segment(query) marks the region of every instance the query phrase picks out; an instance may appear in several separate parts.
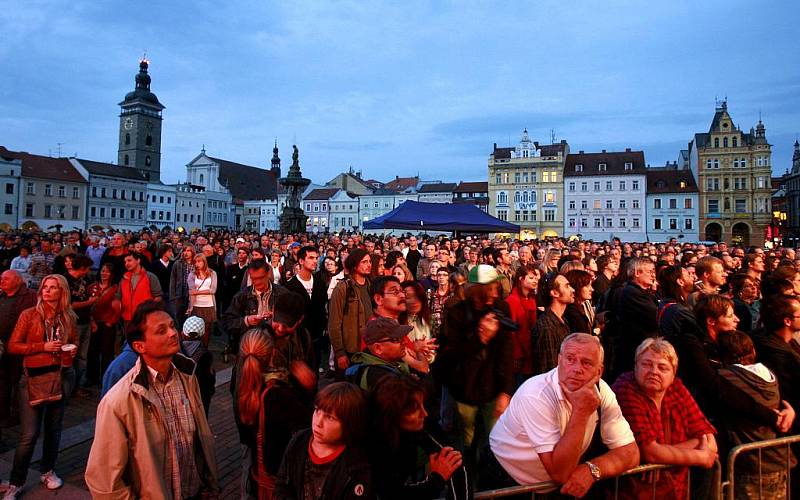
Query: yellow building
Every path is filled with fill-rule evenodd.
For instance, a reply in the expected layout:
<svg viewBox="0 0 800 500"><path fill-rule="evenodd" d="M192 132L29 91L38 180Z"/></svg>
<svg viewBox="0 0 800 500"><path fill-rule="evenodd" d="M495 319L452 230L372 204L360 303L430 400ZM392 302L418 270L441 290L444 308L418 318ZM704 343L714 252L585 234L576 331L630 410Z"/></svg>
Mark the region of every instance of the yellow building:
<svg viewBox="0 0 800 500"><path fill-rule="evenodd" d="M558 144L542 145L530 140L526 128L523 132L520 143L515 147L499 148L494 144L493 151L488 160L489 213L501 219L521 226L521 235L523 239L561 236L564 228L564 190L563 179L564 165L569 149L567 142L563 140Z"/></svg>
<svg viewBox="0 0 800 500"><path fill-rule="evenodd" d="M689 145L690 165L698 184L699 194L699 238L709 241L724 241L749 245L763 245L766 229L770 222L771 210L771 147L765 136L765 127L760 120L755 128L746 133L736 126L728 113L726 100L718 104L708 133L697 133Z"/></svg>

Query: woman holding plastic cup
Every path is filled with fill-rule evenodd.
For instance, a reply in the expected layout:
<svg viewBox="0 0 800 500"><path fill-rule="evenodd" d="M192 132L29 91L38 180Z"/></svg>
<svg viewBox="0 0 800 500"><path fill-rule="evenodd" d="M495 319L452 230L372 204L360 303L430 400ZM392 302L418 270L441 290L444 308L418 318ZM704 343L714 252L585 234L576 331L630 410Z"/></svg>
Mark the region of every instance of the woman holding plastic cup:
<svg viewBox="0 0 800 500"><path fill-rule="evenodd" d="M44 430L43 450L40 469L42 473L40 480L47 489L58 489L64 482L53 472L58 452L65 406L74 385L75 373L72 365L77 349L78 339L76 317L70 305L70 291L66 279L60 275L50 274L43 279L39 288L37 304L21 313L9 341L8 353L23 357L24 373L20 381L19 390L20 418L22 431L15 453L8 489L3 499L16 498L26 481L27 473L36 442L43 426Z"/></svg>

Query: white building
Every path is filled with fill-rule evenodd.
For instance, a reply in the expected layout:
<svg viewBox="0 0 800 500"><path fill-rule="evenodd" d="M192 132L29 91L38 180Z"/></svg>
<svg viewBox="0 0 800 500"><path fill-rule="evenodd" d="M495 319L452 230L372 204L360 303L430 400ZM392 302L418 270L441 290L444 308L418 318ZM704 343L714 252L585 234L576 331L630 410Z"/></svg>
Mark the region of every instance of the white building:
<svg viewBox="0 0 800 500"><path fill-rule="evenodd" d="M646 197L647 225L647 235L649 240L655 242L665 242L674 237L682 242L699 242L698 217L698 188L691 170L687 168L679 168L677 163L669 163L663 167L647 168L647 193Z"/></svg>
<svg viewBox="0 0 800 500"><path fill-rule="evenodd" d="M175 185L176 191L176 229L181 228L187 232L203 228L203 218L205 211L205 204L206 196L204 187L185 183Z"/></svg>
<svg viewBox="0 0 800 500"><path fill-rule="evenodd" d="M436 182L432 183L425 183L421 185L418 191L418 202L435 203L452 203L453 199L453 191L457 188L457 183L451 183Z"/></svg>
<svg viewBox="0 0 800 500"><path fill-rule="evenodd" d="M233 215L233 207L231 195L227 192L222 192L206 191L206 214L204 220L204 229L229 229L233 227L234 218Z"/></svg>
<svg viewBox="0 0 800 500"><path fill-rule="evenodd" d="M337 188L319 188L311 191L303 197L302 206L307 218L306 232L320 233L327 232L330 227L330 220L329 199L340 190Z"/></svg>
<svg viewBox="0 0 800 500"><path fill-rule="evenodd" d="M363 195L359 197L359 214L360 220L359 227L363 230L363 222L376 218L394 209L407 200L418 201L419 195L415 192L409 192L401 193L385 188L380 188L370 195Z"/></svg>
<svg viewBox="0 0 800 500"><path fill-rule="evenodd" d="M645 220L646 166L643 152L627 149L623 152L609 152L568 154L564 172L565 212L564 237L576 236L597 241L610 240L616 236L623 241L638 242L645 241L647 236Z"/></svg>
<svg viewBox="0 0 800 500"><path fill-rule="evenodd" d="M0 211L0 230L7 231L18 228L19 224L20 190L20 182L22 166L22 161L18 159L6 158L0 155L0 183L2 186L0 193L0 207L2 207L2 211Z"/></svg>
<svg viewBox="0 0 800 500"><path fill-rule="evenodd" d="M86 179L89 183L87 227L91 229L112 227L119 230L132 231L138 231L147 226L147 218L146 214L147 202L146 198L148 181L143 173L135 168L116 165L108 163L72 158L71 163Z"/></svg>
<svg viewBox="0 0 800 500"><path fill-rule="evenodd" d="M248 231L257 232L262 234L268 231L276 231L279 229L278 210L277 200L249 200L244 202L244 229Z"/></svg>
<svg viewBox="0 0 800 500"><path fill-rule="evenodd" d="M160 183L151 183L147 183L147 208L146 210L148 227L154 226L161 230L167 227L174 229L175 225L177 192L174 185L167 185Z"/></svg>
<svg viewBox="0 0 800 500"><path fill-rule="evenodd" d="M359 198L355 195L340 189L334 195L329 198L329 214L330 232L351 231L357 230L359 223Z"/></svg>

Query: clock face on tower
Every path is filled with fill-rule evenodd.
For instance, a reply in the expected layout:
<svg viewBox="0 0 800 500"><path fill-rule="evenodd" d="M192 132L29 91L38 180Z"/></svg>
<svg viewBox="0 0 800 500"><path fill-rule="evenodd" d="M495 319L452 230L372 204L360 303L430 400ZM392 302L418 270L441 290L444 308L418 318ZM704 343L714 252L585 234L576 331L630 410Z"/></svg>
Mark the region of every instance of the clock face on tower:
<svg viewBox="0 0 800 500"><path fill-rule="evenodd" d="M126 118L124 122L124 127L126 130L130 130L131 129L133 125L133 121L132 118Z"/></svg>

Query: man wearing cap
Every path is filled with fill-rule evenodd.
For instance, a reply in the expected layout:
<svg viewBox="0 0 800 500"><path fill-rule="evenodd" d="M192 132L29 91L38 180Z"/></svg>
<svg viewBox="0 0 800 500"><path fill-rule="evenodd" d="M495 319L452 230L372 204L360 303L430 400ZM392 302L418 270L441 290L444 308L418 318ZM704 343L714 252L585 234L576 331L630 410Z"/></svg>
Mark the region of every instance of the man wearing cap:
<svg viewBox="0 0 800 500"><path fill-rule="evenodd" d="M346 372L346 379L368 391L373 387L384 377L392 375L409 375L410 371L408 365L401 361L406 351L403 340L413 327L406 325L401 325L394 319L383 317L379 317L369 320L364 329L364 341L367 347L367 352L359 352L353 355L352 360L353 364Z"/></svg>
<svg viewBox="0 0 800 500"><path fill-rule="evenodd" d="M489 431L507 406L514 387L512 333L499 322L497 313L510 317L508 304L500 300L500 287L497 270L489 265L477 265L469 273L469 284L465 291L466 298L446 309L440 341L438 361L433 365L443 382L456 402L456 422L465 451L472 449L471 453L465 453L468 459L476 460L476 455ZM475 436L476 418L481 418L484 435Z"/></svg>

